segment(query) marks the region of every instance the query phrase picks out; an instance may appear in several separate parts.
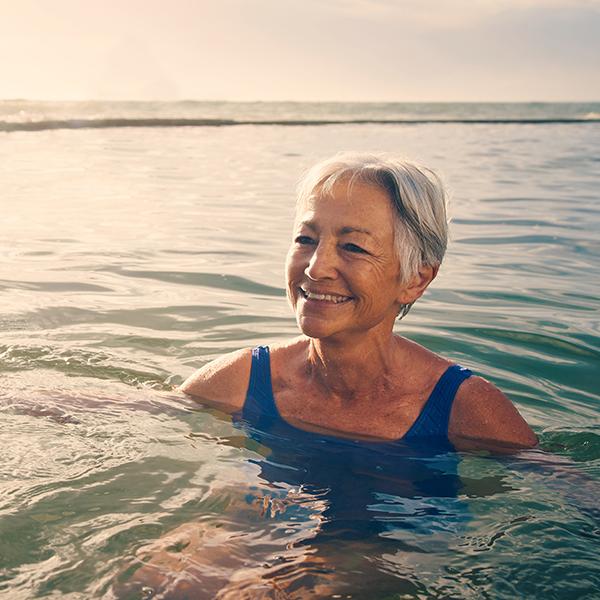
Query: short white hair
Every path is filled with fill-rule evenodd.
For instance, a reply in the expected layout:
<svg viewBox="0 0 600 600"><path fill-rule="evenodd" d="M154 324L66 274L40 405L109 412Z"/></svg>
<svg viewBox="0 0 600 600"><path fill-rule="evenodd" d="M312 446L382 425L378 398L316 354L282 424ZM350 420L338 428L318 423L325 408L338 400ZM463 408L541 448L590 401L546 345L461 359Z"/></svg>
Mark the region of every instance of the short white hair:
<svg viewBox="0 0 600 600"><path fill-rule="evenodd" d="M446 207L446 193L441 179L431 170L415 163L384 154L360 154L343 152L316 164L300 180L297 190L297 208L303 206L305 202L318 188L320 194L329 194L336 183L342 180L350 187L357 182L376 186L386 191L394 208L395 220L394 226L396 248L403 282L407 282L414 277L422 266L428 265L436 268L441 265L447 247L448 235L448 223Z"/></svg>

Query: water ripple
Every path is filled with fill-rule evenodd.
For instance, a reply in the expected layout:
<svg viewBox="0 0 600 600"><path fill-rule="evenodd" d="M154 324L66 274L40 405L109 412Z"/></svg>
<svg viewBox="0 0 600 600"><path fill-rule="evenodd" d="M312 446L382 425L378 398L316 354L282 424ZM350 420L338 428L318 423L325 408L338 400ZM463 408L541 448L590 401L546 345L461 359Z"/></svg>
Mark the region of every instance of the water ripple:
<svg viewBox="0 0 600 600"><path fill-rule="evenodd" d="M117 273L126 277L152 279L168 283L173 283L187 285L199 286L243 292L268 296L281 296L285 295L284 290L259 283L240 276L217 273L203 273L164 271L138 271L123 269L107 268L103 270Z"/></svg>

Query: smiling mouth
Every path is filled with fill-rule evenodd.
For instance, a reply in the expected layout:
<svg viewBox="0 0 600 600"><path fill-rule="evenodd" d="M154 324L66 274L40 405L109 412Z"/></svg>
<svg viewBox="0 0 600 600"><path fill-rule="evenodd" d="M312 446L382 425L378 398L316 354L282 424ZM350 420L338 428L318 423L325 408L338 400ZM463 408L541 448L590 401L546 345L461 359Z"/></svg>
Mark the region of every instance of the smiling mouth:
<svg viewBox="0 0 600 600"><path fill-rule="evenodd" d="M319 293L311 292L300 287L299 289L304 298L308 300L322 301L337 304L345 303L353 299L352 297L334 294L323 294Z"/></svg>

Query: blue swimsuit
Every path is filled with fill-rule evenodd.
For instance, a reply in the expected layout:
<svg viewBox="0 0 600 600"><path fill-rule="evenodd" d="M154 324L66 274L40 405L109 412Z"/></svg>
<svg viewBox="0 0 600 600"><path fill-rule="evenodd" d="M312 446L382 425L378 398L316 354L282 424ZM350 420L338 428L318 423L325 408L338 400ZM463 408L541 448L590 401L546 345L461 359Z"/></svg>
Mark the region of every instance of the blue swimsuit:
<svg viewBox="0 0 600 600"><path fill-rule="evenodd" d="M250 380L244 405L240 413L235 416L235 420L242 420L264 433L274 433L296 438L300 433L312 436L342 440L342 438L309 432L290 425L281 416L276 406L272 388L269 349L265 346L253 347ZM445 371L436 384L419 416L399 442L409 442L428 439L434 439L447 442L449 418L454 398L459 387L464 380L471 376L471 371L458 365L452 365ZM361 442L365 444L395 443L393 442Z"/></svg>
<svg viewBox="0 0 600 600"><path fill-rule="evenodd" d="M234 423L246 430L249 439L260 446L247 446L260 455L248 461L260 467L260 479L267 483L271 494L285 494L290 485L308 492L325 501L326 508L320 513L319 540L357 539L395 530L418 527L447 529L451 523L464 521L464 510L457 499L462 483L457 473L458 455L448 440L448 422L453 400L460 384L471 375L470 371L457 365L450 366L440 378L416 421L402 439L391 441L363 441L311 432L293 426L282 418L276 406L272 388L269 349L263 346L253 348L250 380L243 408L233 416Z"/></svg>

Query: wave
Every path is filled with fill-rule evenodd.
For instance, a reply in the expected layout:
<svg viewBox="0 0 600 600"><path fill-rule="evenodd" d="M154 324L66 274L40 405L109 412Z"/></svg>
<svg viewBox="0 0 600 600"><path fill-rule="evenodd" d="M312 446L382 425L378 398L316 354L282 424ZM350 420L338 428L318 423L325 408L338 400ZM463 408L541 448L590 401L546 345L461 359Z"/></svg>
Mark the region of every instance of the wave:
<svg viewBox="0 0 600 600"><path fill-rule="evenodd" d="M22 122L0 121L0 132L31 131L39 131L65 129L145 128L150 127L164 128L183 127L219 127L249 125L258 126L318 126L341 125L411 125L434 124L469 124L504 125L519 124L540 125L589 123L600 122L600 115L592 114L585 117L567 118L483 118L475 119L453 118L403 119L303 119L244 119L240 120L207 118L122 118L47 120Z"/></svg>

